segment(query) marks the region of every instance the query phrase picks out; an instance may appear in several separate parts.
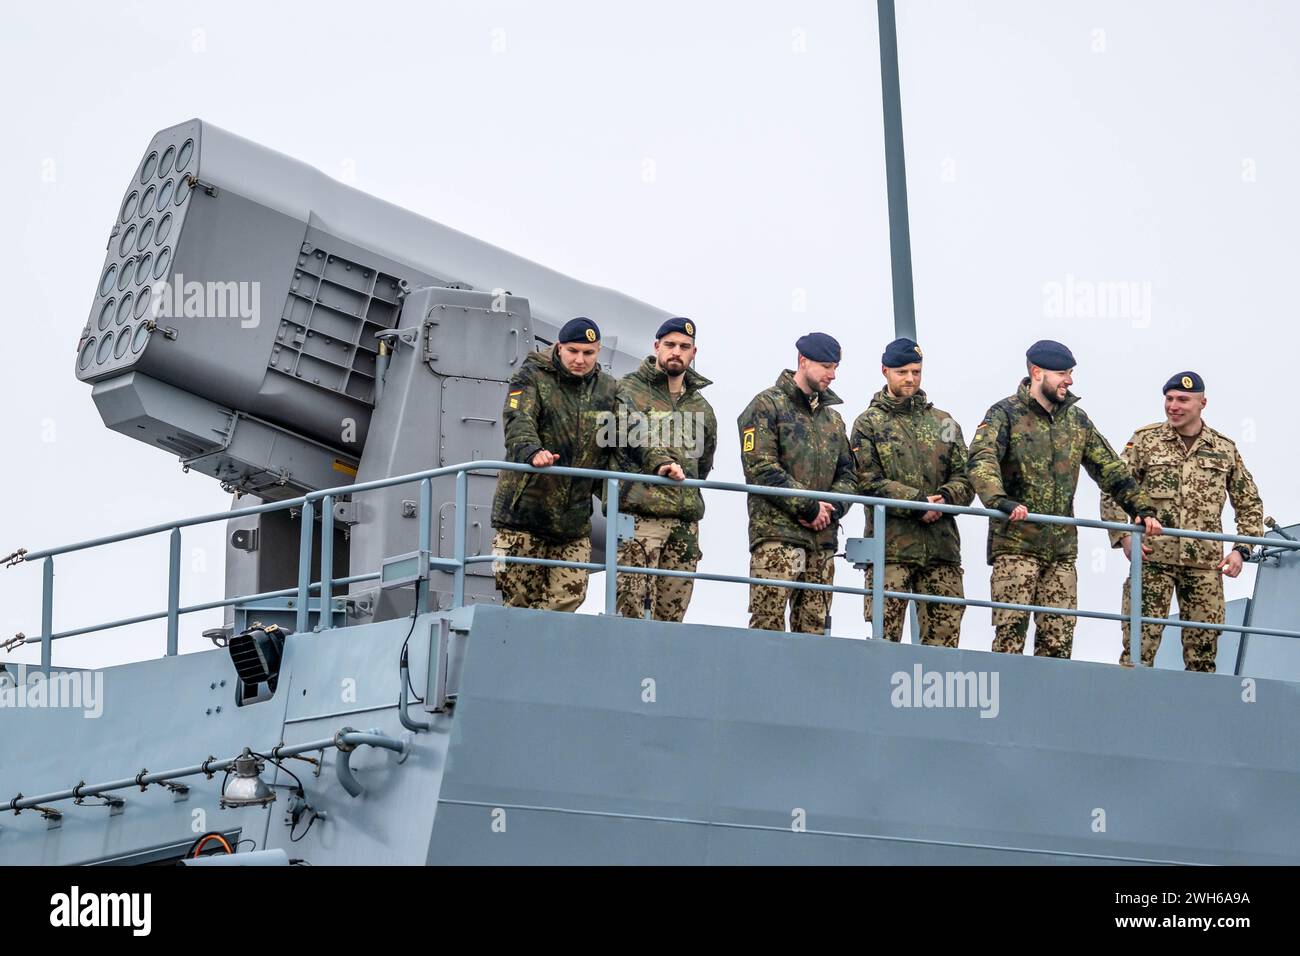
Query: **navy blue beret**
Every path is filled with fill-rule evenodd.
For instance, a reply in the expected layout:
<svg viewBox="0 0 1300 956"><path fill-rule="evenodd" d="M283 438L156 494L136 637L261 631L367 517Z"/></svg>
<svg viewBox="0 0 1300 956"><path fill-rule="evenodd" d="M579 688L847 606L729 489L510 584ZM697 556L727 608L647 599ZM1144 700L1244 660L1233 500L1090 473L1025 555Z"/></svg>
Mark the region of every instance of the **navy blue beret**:
<svg viewBox="0 0 1300 956"><path fill-rule="evenodd" d="M1168 380L1163 387L1162 393L1166 393L1173 389L1191 393L1204 393L1204 382L1200 375L1191 371L1177 373Z"/></svg>
<svg viewBox="0 0 1300 956"><path fill-rule="evenodd" d="M905 337L901 337L894 340L887 345L881 359L883 365L888 368L898 368L923 361L922 351L915 341Z"/></svg>
<svg viewBox="0 0 1300 956"><path fill-rule="evenodd" d="M1055 371L1068 371L1076 366L1075 358L1066 346L1058 342L1050 340L1040 340L1031 345L1027 351L1026 356L1029 362L1043 369Z"/></svg>
<svg viewBox="0 0 1300 956"><path fill-rule="evenodd" d="M655 336L656 341L671 333L679 333L684 334L694 339L696 334L696 325L692 320L681 317L676 317L665 321L659 328Z"/></svg>
<svg viewBox="0 0 1300 956"><path fill-rule="evenodd" d="M591 319L584 317L577 317L567 322L561 329L557 342L562 343L580 342L585 343L597 343L600 339L600 332L598 327Z"/></svg>
<svg viewBox="0 0 1300 956"><path fill-rule="evenodd" d="M828 363L838 363L841 359L841 347L837 340L828 334L819 332L812 332L797 339L796 346L799 354L813 361Z"/></svg>

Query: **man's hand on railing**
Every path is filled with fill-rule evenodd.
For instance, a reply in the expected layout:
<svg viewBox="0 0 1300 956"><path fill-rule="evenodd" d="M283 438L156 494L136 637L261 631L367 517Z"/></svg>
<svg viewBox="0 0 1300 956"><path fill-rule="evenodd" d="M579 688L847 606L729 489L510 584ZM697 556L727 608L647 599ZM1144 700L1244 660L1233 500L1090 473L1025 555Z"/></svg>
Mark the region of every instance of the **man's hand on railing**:
<svg viewBox="0 0 1300 956"><path fill-rule="evenodd" d="M943 517L943 513L938 511L925 511L922 515L920 520L924 523L932 523ZM939 494L928 495L926 500L932 503L945 503L945 499L943 495Z"/></svg>
<svg viewBox="0 0 1300 956"><path fill-rule="evenodd" d="M1244 560L1241 552L1234 549L1230 551L1216 567L1221 573L1230 578L1236 578L1242 571L1244 564Z"/></svg>
<svg viewBox="0 0 1300 956"><path fill-rule="evenodd" d="M1144 527L1145 535L1156 536L1163 534L1163 527L1155 517L1150 516L1139 519L1139 521Z"/></svg>
<svg viewBox="0 0 1300 956"><path fill-rule="evenodd" d="M834 511L834 506L830 503L823 501L818 501L819 508L818 515L811 521L799 519L799 523L815 531L820 531L825 529L831 522Z"/></svg>
<svg viewBox="0 0 1300 956"><path fill-rule="evenodd" d="M544 468L552 465L559 461L559 455L544 449L535 454L530 462L533 467Z"/></svg>
<svg viewBox="0 0 1300 956"><path fill-rule="evenodd" d="M1022 504L1018 504L1009 514L1008 519L1011 523L1025 520L1028 515L1028 510L1026 506Z"/></svg>
<svg viewBox="0 0 1300 956"><path fill-rule="evenodd" d="M1125 535L1121 541L1121 546L1126 558L1131 561L1132 557L1131 553L1132 543L1132 539L1131 535ZM1145 544L1141 545L1144 558L1152 553L1153 549Z"/></svg>
<svg viewBox="0 0 1300 956"><path fill-rule="evenodd" d="M674 462L669 462L660 467L657 472L659 476L666 477L676 481L681 481L685 479L685 475L684 471L680 465Z"/></svg>

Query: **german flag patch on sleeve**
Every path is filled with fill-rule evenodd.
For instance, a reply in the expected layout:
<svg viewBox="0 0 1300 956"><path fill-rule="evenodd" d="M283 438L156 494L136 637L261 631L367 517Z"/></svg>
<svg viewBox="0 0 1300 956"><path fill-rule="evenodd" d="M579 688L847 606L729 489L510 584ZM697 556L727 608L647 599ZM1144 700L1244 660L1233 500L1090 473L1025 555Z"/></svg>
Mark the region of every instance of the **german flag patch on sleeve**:
<svg viewBox="0 0 1300 956"><path fill-rule="evenodd" d="M510 409L518 409L519 405L519 396L523 394L523 389L515 389L517 390L512 390L508 393L509 405Z"/></svg>

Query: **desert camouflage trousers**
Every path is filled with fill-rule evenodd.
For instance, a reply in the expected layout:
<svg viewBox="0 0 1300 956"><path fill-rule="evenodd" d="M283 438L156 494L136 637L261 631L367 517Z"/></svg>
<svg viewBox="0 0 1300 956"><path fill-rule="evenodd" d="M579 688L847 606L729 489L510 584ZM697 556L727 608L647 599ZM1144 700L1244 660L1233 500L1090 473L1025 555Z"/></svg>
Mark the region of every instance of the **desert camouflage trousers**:
<svg viewBox="0 0 1300 956"><path fill-rule="evenodd" d="M507 606L574 612L585 600L589 571L582 569L499 562L492 562L496 585ZM500 529L494 533L493 556L517 556L581 562L589 562L591 549L590 538L584 537L555 541L518 530Z"/></svg>
<svg viewBox="0 0 1300 956"><path fill-rule="evenodd" d="M825 632L832 594L828 591L751 584L749 602L750 628L780 631L786 630L786 608L790 609L790 631L821 634ZM812 551L778 541L764 541L751 552L750 577L820 584L834 584L834 553L828 549Z"/></svg>
<svg viewBox="0 0 1300 956"><path fill-rule="evenodd" d="M635 537L620 544L618 551L618 564L625 566L694 572L702 555L698 547L698 523L669 518L635 517ZM686 578L619 573L617 577L618 614L627 617L643 617L648 601L653 619L661 621L682 622L691 598L694 580Z"/></svg>
<svg viewBox="0 0 1300 956"><path fill-rule="evenodd" d="M1142 615L1148 617L1168 618L1172 598L1176 591L1180 619L1206 623L1223 623L1225 611L1223 580L1219 570L1178 567L1147 562L1142 567ZM1185 670L1214 673L1220 631L1184 627L1181 632ZM1161 625L1142 625L1142 664L1149 666L1153 664L1164 630ZM1121 625L1123 646L1120 664L1130 664L1130 627L1126 622ZM1125 579L1122 600L1122 614L1130 614L1129 579Z"/></svg>
<svg viewBox="0 0 1300 956"><path fill-rule="evenodd" d="M1048 561L1026 556L1005 554L994 556L991 581L991 599L996 602L1075 608L1077 600L1077 574L1075 560ZM1034 656L1070 658L1076 619L1072 616L1035 613ZM992 646L994 652L1023 653L1028 632L1029 612L993 609L992 614L995 636Z"/></svg>
<svg viewBox="0 0 1300 956"><path fill-rule="evenodd" d="M885 563L885 590L963 598L963 569L956 565L943 563L925 566ZM922 644L958 647L960 624L966 607L959 605L917 602L917 614ZM900 643L907 604L906 600L886 598L884 602L884 638ZM872 619L872 596L864 598L864 616L869 623ZM872 590L873 569L869 567L866 572L866 589Z"/></svg>

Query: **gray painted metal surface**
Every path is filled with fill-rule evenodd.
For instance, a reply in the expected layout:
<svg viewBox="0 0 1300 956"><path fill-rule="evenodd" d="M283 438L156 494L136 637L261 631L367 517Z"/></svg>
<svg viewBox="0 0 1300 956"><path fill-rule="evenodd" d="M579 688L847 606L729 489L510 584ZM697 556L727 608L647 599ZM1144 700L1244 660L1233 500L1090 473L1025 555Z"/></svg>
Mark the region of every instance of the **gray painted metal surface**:
<svg viewBox="0 0 1300 956"><path fill-rule="evenodd" d="M560 325L577 314L590 315L602 328L602 363L616 376L635 368L667 312L616 292L581 282L360 192L296 160L196 119L156 133L129 179L77 351L76 374L92 386L92 396L107 427L178 456L185 468L209 475L248 502L283 500L349 480L389 476L471 458L502 458L501 410L506 383L528 353L553 341ZM417 522L404 488L337 501L336 525L327 548L312 544L313 579L318 577L322 550L354 576L373 571L384 557L417 547ZM297 526L285 515L232 519L226 556L227 596L281 590L295 581L285 552L297 542ZM356 624L404 615L412 604L357 581L348 596L349 617ZM494 480L491 474L471 478L464 505L476 514L469 547L481 550L492 541L487 519ZM449 551L454 501L451 477L432 490L439 517L437 551ZM489 568L474 568L466 592L470 600L494 600ZM452 583L440 578L429 604L449 603ZM598 555L604 544L599 521L592 536Z"/></svg>
<svg viewBox="0 0 1300 956"><path fill-rule="evenodd" d="M860 641L555 615L484 607L476 610L431 852L433 862L755 863L760 862L1064 862L1137 861L1295 863L1300 857L1300 761L1290 729L1300 714L1300 686L1260 680L1256 703L1243 703L1238 678L1123 669L1116 666ZM895 707L895 681L919 667L925 671L998 673L998 716L984 719L977 708ZM492 832L491 812L500 807L507 816L506 832ZM1104 811L1105 832L1094 832L1098 810ZM654 681L654 702L644 700L647 679ZM802 809L807 832L791 829Z"/></svg>
<svg viewBox="0 0 1300 956"><path fill-rule="evenodd" d="M412 735L397 719L398 653L412 621L398 620L289 638L279 690L269 701L236 708L230 662L220 650L107 669L102 717L84 720L78 710L9 710L0 717L0 799L202 761L203 757L327 738L344 727L374 728L409 745L409 755L359 748L350 762L366 792L350 798L335 779L332 752L324 753L321 775L292 760L312 806L328 815L292 844L284 821L286 789L269 809L218 810L216 780L197 779L183 802L159 788L126 791L122 813L64 802L61 826L50 830L36 811L0 816L0 864L119 861L189 844L201 824L319 864L335 863L1102 863L1107 862L1300 863L1300 760L1291 731L1300 715L1300 684L1258 679L1255 702L1243 702L1241 679L854 640L478 606L461 612L451 643L450 688L457 701L450 715L411 709L432 730ZM997 675L996 692L979 707L900 706L900 680L924 673ZM410 670L423 694L429 643L440 615L414 622Z"/></svg>
<svg viewBox="0 0 1300 956"><path fill-rule="evenodd" d="M1277 627L1280 621L1296 622L1300 599L1300 555L1293 551L1279 553L1262 561L1257 572L1254 595L1250 605L1249 625L1266 628ZM1239 663L1241 673L1267 675L1300 682L1300 642L1266 635L1252 634L1245 638ZM1284 529L1293 536L1300 536L1300 525L1292 525ZM1270 532L1270 537L1281 537Z"/></svg>
<svg viewBox="0 0 1300 956"><path fill-rule="evenodd" d="M215 650L104 669L102 716L88 719L76 708L7 709L0 713L0 798L6 806L19 790L31 794L134 775L144 768L159 770L199 763L210 755L227 757L247 746L263 752L281 742L290 745L330 737L342 728L377 729L392 738L409 741L408 756L362 747L351 754L351 770L366 789L360 798L349 798L335 778L336 751L324 752L319 777L308 763L292 759L286 763L304 782L309 803L329 816L313 825L306 838L292 844L284 821L288 789L268 808L219 809L221 778L186 777L191 792L180 802L160 786L119 792L127 803L117 816L88 800L85 806L61 803L61 825L51 830L36 810L0 816L0 864L133 862L162 847L185 848L204 830L235 831L260 849L281 848L316 862L422 863L427 840L414 849L409 841L430 827L447 740L445 719L434 715L434 730L415 737L401 727L396 711L399 650L411 624L410 619L292 637L288 642L279 687L272 699L241 707L235 703L235 673L226 652ZM431 617L425 617L410 645L414 673L423 675ZM269 767L264 779L284 785L290 778ZM300 837L307 824L305 817L296 830Z"/></svg>
<svg viewBox="0 0 1300 956"><path fill-rule="evenodd" d="M881 67L881 81L891 260L891 273L895 336L916 339L916 326L906 180L906 174L896 20L894 0L877 0L878 25Z"/></svg>

